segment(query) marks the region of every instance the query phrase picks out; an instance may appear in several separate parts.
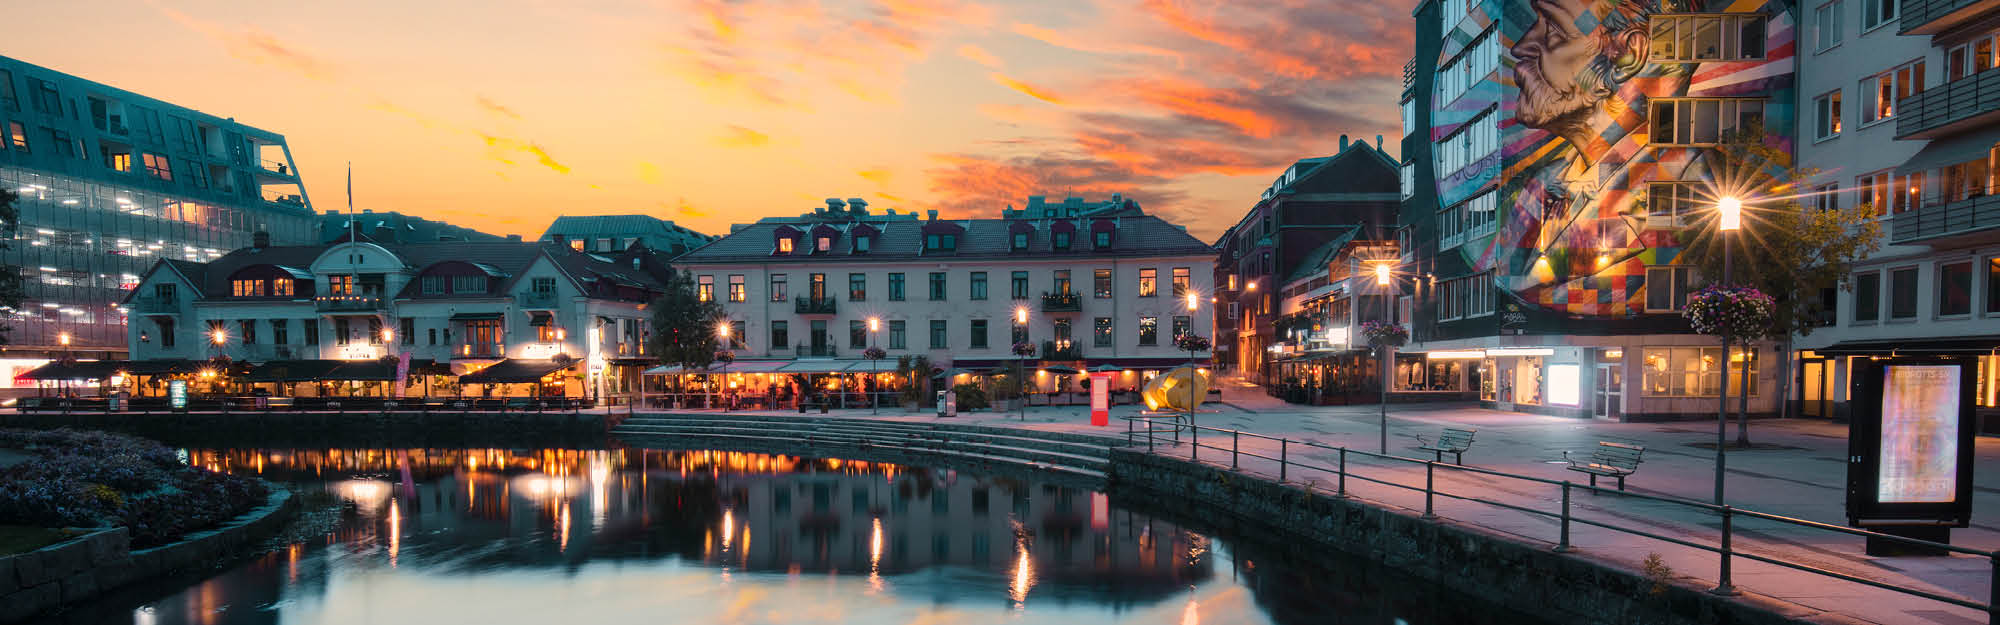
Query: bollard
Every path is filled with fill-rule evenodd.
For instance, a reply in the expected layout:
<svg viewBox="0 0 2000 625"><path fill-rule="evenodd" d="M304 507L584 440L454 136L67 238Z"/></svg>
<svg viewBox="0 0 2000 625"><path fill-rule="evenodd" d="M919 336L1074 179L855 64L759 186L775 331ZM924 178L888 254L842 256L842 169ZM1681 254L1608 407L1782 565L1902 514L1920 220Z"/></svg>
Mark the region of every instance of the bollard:
<svg viewBox="0 0 2000 625"><path fill-rule="evenodd" d="M1347 448L1341 447L1338 452L1337 490L1336 497L1341 498L1346 498L1345 486L1347 475L1346 467L1347 463Z"/></svg>
<svg viewBox="0 0 2000 625"><path fill-rule="evenodd" d="M1281 439L1280 474L1280 483L1287 482L1288 452L1288 439Z"/></svg>
<svg viewBox="0 0 2000 625"><path fill-rule="evenodd" d="M1190 450L1190 461L1198 461L1198 450L1200 445L1198 438L1198 431L1190 424L1189 428Z"/></svg>
<svg viewBox="0 0 2000 625"><path fill-rule="evenodd" d="M1232 430L1232 451L1231 466L1232 470L1239 469L1239 463L1240 431Z"/></svg>
<svg viewBox="0 0 2000 625"><path fill-rule="evenodd" d="M1148 454L1153 453L1154 449L1154 429L1152 421L1148 420L1148 427L1146 432L1148 444Z"/></svg>
<svg viewBox="0 0 2000 625"><path fill-rule="evenodd" d="M1734 596L1740 593L1733 587L1731 571L1732 507L1728 505L1721 506L1722 524L1719 554L1719 576L1718 585L1708 592L1716 595L1727 596Z"/></svg>
<svg viewBox="0 0 2000 625"><path fill-rule="evenodd" d="M1433 508L1433 498L1434 488L1433 484L1434 466L1434 461L1426 461L1425 510L1421 518L1428 520L1436 519Z"/></svg>
<svg viewBox="0 0 2000 625"><path fill-rule="evenodd" d="M1987 610L1989 617L1989 624L2000 623L2000 551L1996 551L1989 554L1991 565L1991 587L1989 591L1989 602Z"/></svg>
<svg viewBox="0 0 2000 625"><path fill-rule="evenodd" d="M1559 544L1554 548L1554 552L1563 553L1571 551L1570 538L1570 519L1571 511L1570 507L1571 483L1566 479L1562 484L1562 505L1560 513L1560 535Z"/></svg>
<svg viewBox="0 0 2000 625"><path fill-rule="evenodd" d="M1134 433L1135 421L1127 418L1128 428L1128 446L1132 444L1134 439Z"/></svg>

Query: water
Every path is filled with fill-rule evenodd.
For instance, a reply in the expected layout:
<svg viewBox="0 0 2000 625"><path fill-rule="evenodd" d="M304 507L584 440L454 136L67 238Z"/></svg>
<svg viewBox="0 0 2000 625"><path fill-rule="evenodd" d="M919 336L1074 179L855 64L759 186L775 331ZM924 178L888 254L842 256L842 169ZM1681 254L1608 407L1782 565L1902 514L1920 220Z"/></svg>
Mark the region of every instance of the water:
<svg viewBox="0 0 2000 625"><path fill-rule="evenodd" d="M1173 624L1358 623L1406 625L1531 622L1386 571L1328 554L1303 554L1281 543L1207 535L1143 514L1086 487L866 462L704 451L310 450L188 450L192 463L292 484L321 509L336 509L330 531L222 571L148 584L111 595L45 623L246 624L474 623L478 625L600 623L1164 623Z"/></svg>

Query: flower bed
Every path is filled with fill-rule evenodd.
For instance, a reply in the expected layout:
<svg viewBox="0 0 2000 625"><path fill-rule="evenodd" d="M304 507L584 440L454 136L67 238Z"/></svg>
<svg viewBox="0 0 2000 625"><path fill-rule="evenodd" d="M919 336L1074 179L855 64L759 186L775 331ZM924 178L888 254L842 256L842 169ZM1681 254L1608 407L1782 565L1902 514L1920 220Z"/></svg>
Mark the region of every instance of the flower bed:
<svg viewBox="0 0 2000 625"><path fill-rule="evenodd" d="M167 447L145 439L93 431L0 429L0 448L18 449L32 458L0 471L0 524L51 527L126 526L133 548L169 543L183 535L227 521L265 502L269 490L261 481L187 466Z"/></svg>

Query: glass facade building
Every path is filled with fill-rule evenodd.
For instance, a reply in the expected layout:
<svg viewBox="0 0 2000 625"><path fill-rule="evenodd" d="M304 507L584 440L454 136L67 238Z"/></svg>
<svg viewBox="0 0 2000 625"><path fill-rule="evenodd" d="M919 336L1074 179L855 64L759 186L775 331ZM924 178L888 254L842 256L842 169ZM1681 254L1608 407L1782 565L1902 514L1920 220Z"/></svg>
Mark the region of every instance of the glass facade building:
<svg viewBox="0 0 2000 625"><path fill-rule="evenodd" d="M81 358L124 356L127 312L118 304L159 259L205 262L252 243L254 231L268 232L274 245L314 243L316 222L283 136L6 57L0 57L0 184L18 194L19 225L0 261L22 276L24 299L21 308L5 312L8 359L44 358L66 352Z"/></svg>

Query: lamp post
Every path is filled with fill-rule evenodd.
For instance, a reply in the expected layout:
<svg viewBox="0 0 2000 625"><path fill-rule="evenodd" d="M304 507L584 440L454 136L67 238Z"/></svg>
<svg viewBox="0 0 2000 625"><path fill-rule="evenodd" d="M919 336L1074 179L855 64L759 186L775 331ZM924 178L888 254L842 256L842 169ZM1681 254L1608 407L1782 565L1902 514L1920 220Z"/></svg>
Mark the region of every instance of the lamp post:
<svg viewBox="0 0 2000 625"><path fill-rule="evenodd" d="M1389 391L1389 387L1393 379L1391 372L1392 364L1389 359L1389 345L1385 342L1378 342L1376 348L1379 354L1382 370L1380 378L1381 387L1380 391L1379 434L1379 453L1386 454L1386 416ZM1392 323L1391 308L1391 299L1388 287L1392 285L1391 267L1389 261L1381 261L1374 269L1376 285L1380 288L1383 305L1383 324Z"/></svg>
<svg viewBox="0 0 2000 625"><path fill-rule="evenodd" d="M722 359L722 372L723 378L719 390L723 396L722 411L727 412L730 408L729 382L727 368L733 358ZM730 323L726 320L718 322L717 333L721 341L720 349L727 349L730 333Z"/></svg>
<svg viewBox="0 0 2000 625"><path fill-rule="evenodd" d="M62 349L61 360L66 361L72 360L70 349L71 341L71 336L69 332L63 331L58 334L58 342ZM58 394L63 395L62 380L58 380Z"/></svg>
<svg viewBox="0 0 2000 625"><path fill-rule="evenodd" d="M870 358L871 365L869 378L865 387L868 389L871 409L871 415L879 414L879 358ZM872 350L876 345L876 335L879 328L879 318L871 317L866 321L869 334L869 345Z"/></svg>
<svg viewBox="0 0 2000 625"><path fill-rule="evenodd" d="M1186 342L1190 356L1189 365L1191 369L1187 393L1188 397L1187 408L1187 419L1191 434L1198 436L1194 429L1195 421L1194 413L1197 400L1195 396L1195 379L1200 373L1195 357L1197 342L1189 338ZM1185 295L1185 309L1192 316L1196 308L1197 298L1191 287ZM1193 333L1192 322L1190 322L1189 334Z"/></svg>
<svg viewBox="0 0 2000 625"><path fill-rule="evenodd" d="M1020 420L1025 421L1026 394L1025 389L1025 368L1026 352L1017 347L1015 350L1017 355L1016 398L1020 405ZM1028 317L1026 306L1017 306L1015 310L1015 323L1022 328L1022 339L1019 343L1031 345L1031 334L1027 329Z"/></svg>
<svg viewBox="0 0 2000 625"><path fill-rule="evenodd" d="M217 356L211 360L219 360L226 355L226 348L227 332L217 325L211 332L210 336L212 344L215 348Z"/></svg>
<svg viewBox="0 0 2000 625"><path fill-rule="evenodd" d="M1729 352L1731 340L1727 333L1722 333L1721 373L1718 377L1718 410L1714 486L1715 505L1724 505L1726 456L1725 443L1728 408L1727 381ZM1724 249L1724 265L1722 283L1727 287L1733 280L1733 256L1731 243L1735 232L1740 229L1741 213L1741 200L1733 196L1724 196L1717 201L1719 239ZM1746 370L1748 364L1746 355Z"/></svg>

